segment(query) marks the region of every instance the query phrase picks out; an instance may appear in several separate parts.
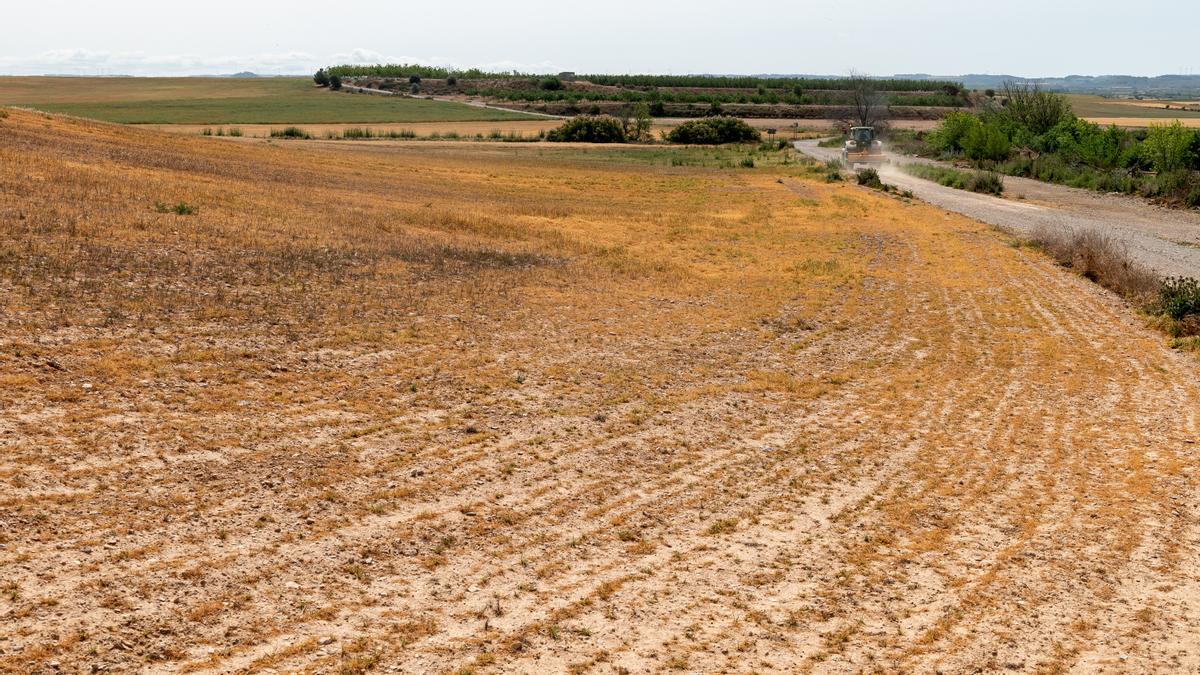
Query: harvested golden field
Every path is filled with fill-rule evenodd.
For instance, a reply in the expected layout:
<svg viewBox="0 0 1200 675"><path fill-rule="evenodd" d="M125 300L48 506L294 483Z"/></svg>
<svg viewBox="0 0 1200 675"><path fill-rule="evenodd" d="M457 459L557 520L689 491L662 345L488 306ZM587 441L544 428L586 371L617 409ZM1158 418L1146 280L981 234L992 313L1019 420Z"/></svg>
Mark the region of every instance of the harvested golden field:
<svg viewBox="0 0 1200 675"><path fill-rule="evenodd" d="M474 144L234 143L12 111L0 125L0 670L8 672L277 672L1012 671L1149 672L1200 668L1200 579L1196 455L1200 438L1200 369L1192 356L1171 351L1119 301L973 221L844 183L824 184L823 169L776 156L751 168L720 168L720 151Z"/></svg>

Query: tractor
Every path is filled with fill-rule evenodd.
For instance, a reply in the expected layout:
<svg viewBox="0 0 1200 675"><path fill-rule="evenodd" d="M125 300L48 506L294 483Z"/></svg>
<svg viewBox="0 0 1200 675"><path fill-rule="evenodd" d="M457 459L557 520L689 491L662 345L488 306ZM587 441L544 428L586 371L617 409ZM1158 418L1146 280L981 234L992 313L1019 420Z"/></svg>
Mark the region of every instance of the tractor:
<svg viewBox="0 0 1200 675"><path fill-rule="evenodd" d="M845 142L842 155L843 160L849 168L853 168L857 164L881 164L885 162L882 143L875 138L874 127L860 126L851 128L849 132L850 139Z"/></svg>

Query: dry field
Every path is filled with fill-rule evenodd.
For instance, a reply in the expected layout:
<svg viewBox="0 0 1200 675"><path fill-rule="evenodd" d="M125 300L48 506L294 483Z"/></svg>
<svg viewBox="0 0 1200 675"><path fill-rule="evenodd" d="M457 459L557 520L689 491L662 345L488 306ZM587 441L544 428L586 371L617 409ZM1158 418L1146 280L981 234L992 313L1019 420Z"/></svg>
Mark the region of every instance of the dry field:
<svg viewBox="0 0 1200 675"><path fill-rule="evenodd" d="M512 134L527 137L556 128L562 124L563 120L542 118L537 120L474 122L456 122L452 121L380 124L303 124L298 126L319 140L330 133L340 136L345 129L369 129L378 135L390 132L411 131L421 138L435 133L442 135L454 133L463 137L486 136L496 132L506 135ZM778 139L808 138L826 136L841 123L834 120L789 120L747 119L748 123L760 129L776 129ZM207 129L214 133L220 130L225 133L235 128L243 132L243 137L256 138L268 138L272 130L280 130L288 124L254 125L164 124L143 126L161 131L197 135ZM652 135L657 138L660 133L667 131L688 120L681 118L656 118L652 130ZM917 130L932 130L937 122L915 120L911 121L897 121L893 127Z"/></svg>
<svg viewBox="0 0 1200 675"><path fill-rule="evenodd" d="M1200 368L1192 356L1171 351L1120 302L973 221L846 184L828 184L798 160L734 169L705 166L705 151L477 144L233 143L11 111L0 126L0 672L226 672L1065 671L1151 672L1200 668L1200 530L1195 467L1200 438ZM161 214L155 203L196 207L193 215Z"/></svg>
<svg viewBox="0 0 1200 675"><path fill-rule="evenodd" d="M1087 120L1102 126L1115 125L1119 127L1134 128L1144 128L1154 124L1169 124L1176 120L1141 117L1088 117ZM1184 127L1193 128L1200 128L1200 117L1184 118L1177 119Z"/></svg>

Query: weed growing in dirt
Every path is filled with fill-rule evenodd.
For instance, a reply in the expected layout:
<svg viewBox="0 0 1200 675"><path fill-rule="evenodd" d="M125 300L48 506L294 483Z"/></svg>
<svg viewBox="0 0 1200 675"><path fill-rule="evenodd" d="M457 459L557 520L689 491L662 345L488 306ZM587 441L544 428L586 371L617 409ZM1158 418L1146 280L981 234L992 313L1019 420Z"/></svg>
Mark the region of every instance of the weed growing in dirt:
<svg viewBox="0 0 1200 675"><path fill-rule="evenodd" d="M166 214L167 213L173 213L180 216L193 215L197 214L199 210L196 206L188 204L184 202L179 202L174 205L169 205L160 201L156 201L153 209L158 213Z"/></svg>

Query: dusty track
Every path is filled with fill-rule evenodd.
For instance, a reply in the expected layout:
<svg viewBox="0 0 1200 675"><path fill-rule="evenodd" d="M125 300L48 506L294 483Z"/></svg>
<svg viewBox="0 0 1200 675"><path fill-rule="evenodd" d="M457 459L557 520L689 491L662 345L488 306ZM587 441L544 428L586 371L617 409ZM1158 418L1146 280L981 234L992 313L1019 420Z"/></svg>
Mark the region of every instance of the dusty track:
<svg viewBox="0 0 1200 675"><path fill-rule="evenodd" d="M908 174L897 167L902 164L916 162L937 164L928 160L889 155L892 164L880 168L887 182L909 190L925 201L1022 235L1040 226L1068 229L1090 228L1106 232L1123 241L1135 258L1165 276L1200 276L1200 212L1162 208L1135 199L1045 183L1030 179L1005 177L1005 198L1000 198L953 189ZM825 161L841 157L838 148L818 148L818 140L802 140L795 143L798 150L811 157Z"/></svg>
<svg viewBox="0 0 1200 675"><path fill-rule="evenodd" d="M0 546L0 668L13 672L264 672L535 672L688 671L941 672L992 671L1165 672L1200 668L1200 500L1195 475L1200 426L1200 370L1194 357L1170 351L1117 300L973 221L784 167L720 170L600 158L596 149L230 143L15 114L0 123L0 297L6 298L0 336ZM200 204L200 215L181 219L146 209L161 194ZM447 257L499 261L498 250L538 255L517 266L453 266ZM147 289L145 317L121 303ZM416 232L427 238L436 260L403 239ZM287 275L254 275L288 255ZM61 269L89 270L80 288Z"/></svg>

